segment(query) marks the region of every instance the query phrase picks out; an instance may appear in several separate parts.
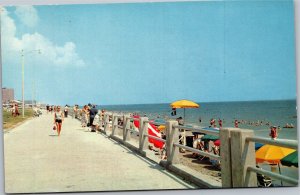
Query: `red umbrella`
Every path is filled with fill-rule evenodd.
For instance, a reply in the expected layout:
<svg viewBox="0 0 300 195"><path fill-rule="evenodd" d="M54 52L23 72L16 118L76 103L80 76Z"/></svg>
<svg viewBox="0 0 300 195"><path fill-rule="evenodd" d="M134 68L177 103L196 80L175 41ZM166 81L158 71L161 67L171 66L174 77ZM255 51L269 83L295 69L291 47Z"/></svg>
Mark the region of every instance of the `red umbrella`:
<svg viewBox="0 0 300 195"><path fill-rule="evenodd" d="M220 146L220 140L216 140L214 143L215 146Z"/></svg>

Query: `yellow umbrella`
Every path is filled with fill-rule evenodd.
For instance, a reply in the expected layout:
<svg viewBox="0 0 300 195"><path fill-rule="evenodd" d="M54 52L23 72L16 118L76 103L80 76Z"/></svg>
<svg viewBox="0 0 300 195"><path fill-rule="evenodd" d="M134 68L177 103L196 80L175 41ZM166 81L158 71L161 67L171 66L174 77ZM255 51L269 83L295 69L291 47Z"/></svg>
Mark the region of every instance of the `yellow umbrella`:
<svg viewBox="0 0 300 195"><path fill-rule="evenodd" d="M183 100L179 100L174 102L170 104L171 108L184 108L184 118L183 118L185 121L185 108L199 108L200 106L196 103L192 101L188 100L184 100L186 99Z"/></svg>
<svg viewBox="0 0 300 195"><path fill-rule="evenodd" d="M282 158L295 151L296 150L292 149L276 146L270 145L265 145L256 151L256 161L257 163L268 162L272 164L278 164Z"/></svg>
<svg viewBox="0 0 300 195"><path fill-rule="evenodd" d="M176 101L170 104L171 107L174 108L199 108L199 105L196 103L189 100L178 100L180 101Z"/></svg>
<svg viewBox="0 0 300 195"><path fill-rule="evenodd" d="M160 125L159 127L158 125L158 130L161 131L165 130L165 125Z"/></svg>

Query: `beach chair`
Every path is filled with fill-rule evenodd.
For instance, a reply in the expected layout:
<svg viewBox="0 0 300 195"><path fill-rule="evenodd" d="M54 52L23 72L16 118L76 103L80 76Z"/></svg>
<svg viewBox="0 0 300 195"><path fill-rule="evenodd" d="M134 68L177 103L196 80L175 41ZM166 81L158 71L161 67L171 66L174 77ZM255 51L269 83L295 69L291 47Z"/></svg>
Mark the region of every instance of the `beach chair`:
<svg viewBox="0 0 300 195"><path fill-rule="evenodd" d="M259 173L257 173L257 183L258 187L271 187L273 186L272 181L272 179L271 178L266 176Z"/></svg>
<svg viewBox="0 0 300 195"><path fill-rule="evenodd" d="M209 150L208 146L205 146L204 142L203 144L201 140L200 144L199 144L197 149L198 149L205 152L209 153L209 151L208 148ZM207 161L209 158L209 157L201 155L197 158L200 160L201 160L201 161L206 159Z"/></svg>

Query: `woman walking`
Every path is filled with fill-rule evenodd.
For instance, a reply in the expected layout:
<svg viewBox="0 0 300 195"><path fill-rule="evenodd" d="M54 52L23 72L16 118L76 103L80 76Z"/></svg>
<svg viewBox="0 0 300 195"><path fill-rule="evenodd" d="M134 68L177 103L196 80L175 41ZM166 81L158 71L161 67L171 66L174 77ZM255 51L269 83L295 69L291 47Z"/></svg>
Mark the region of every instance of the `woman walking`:
<svg viewBox="0 0 300 195"><path fill-rule="evenodd" d="M87 122L88 117L87 114L88 114L87 105L84 105L84 106L81 111L81 123L82 127L86 127L87 125L88 120Z"/></svg>
<svg viewBox="0 0 300 195"><path fill-rule="evenodd" d="M62 124L62 122L64 117L63 113L60 109L60 106L57 106L56 110L54 114L54 124L56 125L56 129L58 134L59 137L60 135Z"/></svg>

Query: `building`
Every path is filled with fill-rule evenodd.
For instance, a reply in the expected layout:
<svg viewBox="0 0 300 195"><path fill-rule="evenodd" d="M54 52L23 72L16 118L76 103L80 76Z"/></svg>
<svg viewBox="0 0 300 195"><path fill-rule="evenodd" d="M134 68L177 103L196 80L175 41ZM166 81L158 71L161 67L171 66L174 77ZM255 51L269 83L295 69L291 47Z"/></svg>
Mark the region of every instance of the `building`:
<svg viewBox="0 0 300 195"><path fill-rule="evenodd" d="M14 100L14 89L6 88L2 88L2 104L4 103L8 103L12 100Z"/></svg>

